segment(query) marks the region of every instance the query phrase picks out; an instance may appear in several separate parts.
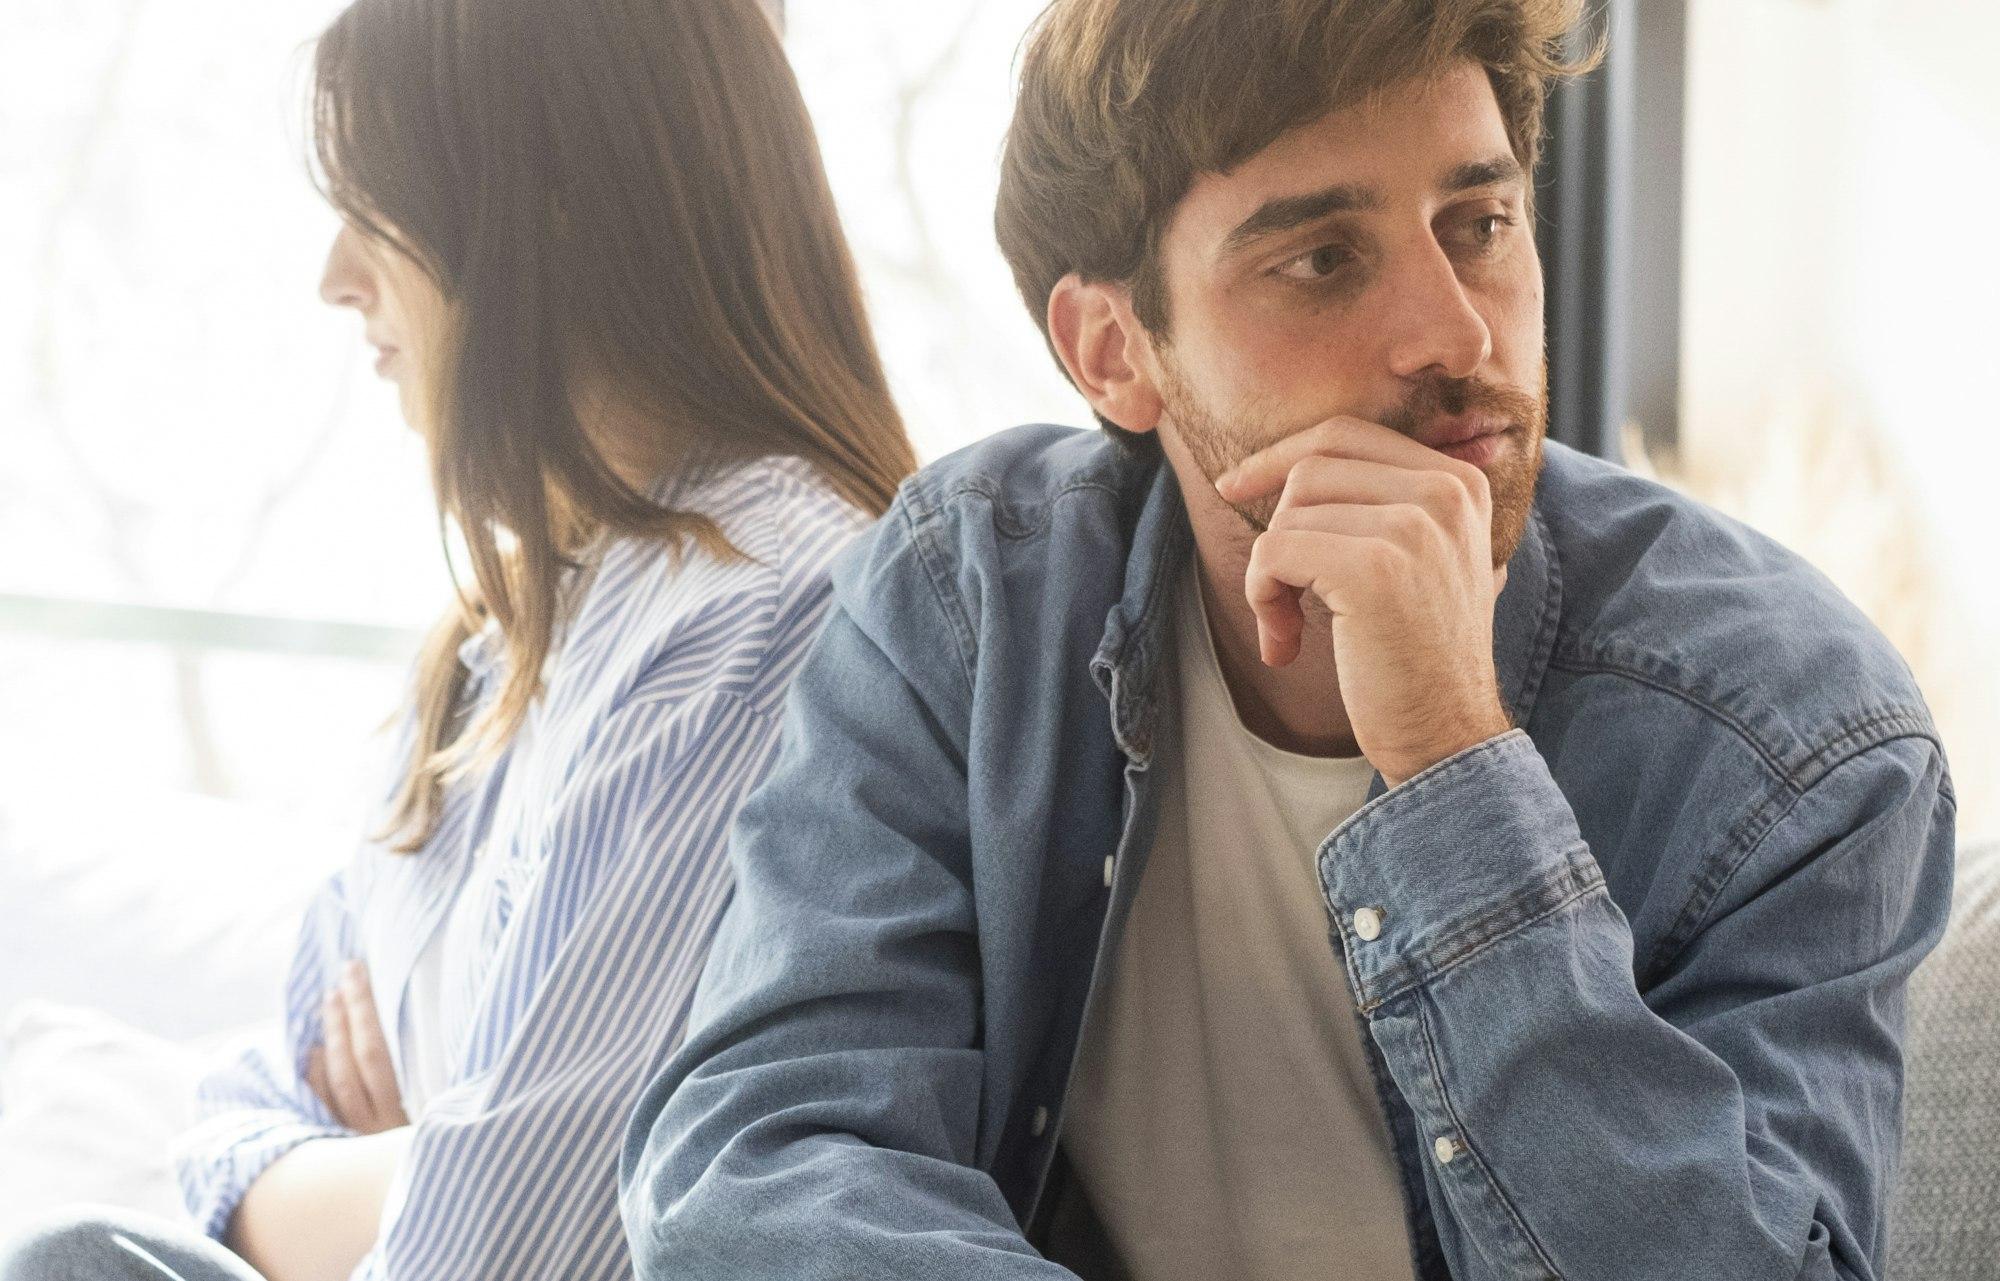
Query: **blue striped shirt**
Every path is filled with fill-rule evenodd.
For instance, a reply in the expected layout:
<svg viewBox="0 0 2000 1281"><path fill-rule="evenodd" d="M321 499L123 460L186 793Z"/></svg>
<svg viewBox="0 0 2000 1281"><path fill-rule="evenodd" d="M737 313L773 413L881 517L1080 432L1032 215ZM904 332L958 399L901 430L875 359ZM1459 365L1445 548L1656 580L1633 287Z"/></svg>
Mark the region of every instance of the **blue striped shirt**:
<svg viewBox="0 0 2000 1281"><path fill-rule="evenodd" d="M674 506L706 512L751 562L724 563L692 548L679 568L657 541L613 540L575 586L575 607L550 664L532 728L488 769L449 788L437 833L415 856L366 843L310 906L285 994L285 1044L249 1050L216 1069L199 1089L199 1123L180 1148L182 1191L201 1230L218 1239L252 1179L300 1142L345 1134L303 1081L306 1054L321 1041L320 1004L350 957L365 961L406 1096L409 1029L400 1011L418 956L463 895L474 895L476 954L455 957L438 998L453 1070L416 1122L408 1158L390 1190L376 1246L354 1274L360 1278L519 1277L612 1278L632 1275L615 1199L619 1138L638 1094L681 1040L691 995L731 886L725 858L727 829L741 799L765 773L777 751L781 701L825 614L829 563L867 521L797 459L773 458L729 469L673 496ZM468 700L490 699L501 681L500 637L489 630L467 642Z"/></svg>

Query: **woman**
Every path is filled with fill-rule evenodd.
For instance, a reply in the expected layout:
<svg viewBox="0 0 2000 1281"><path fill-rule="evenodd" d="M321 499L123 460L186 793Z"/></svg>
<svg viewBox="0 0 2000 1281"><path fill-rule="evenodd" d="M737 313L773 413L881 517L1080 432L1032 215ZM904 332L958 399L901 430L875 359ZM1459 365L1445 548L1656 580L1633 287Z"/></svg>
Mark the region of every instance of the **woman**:
<svg viewBox="0 0 2000 1281"><path fill-rule="evenodd" d="M313 123L323 188L345 219L322 285L327 301L359 311L410 422L426 435L441 514L462 541L471 580L419 658L384 826L312 907L287 991L286 1052L249 1055L209 1079L181 1167L195 1229L76 1216L15 1248L0 1276L594 1278L630 1274L614 1196L618 1139L633 1100L675 1043L728 886L724 835L738 802L774 758L781 695L818 627L830 559L890 498L914 462L886 388L804 109L771 23L750 0L355 0L317 43Z"/></svg>

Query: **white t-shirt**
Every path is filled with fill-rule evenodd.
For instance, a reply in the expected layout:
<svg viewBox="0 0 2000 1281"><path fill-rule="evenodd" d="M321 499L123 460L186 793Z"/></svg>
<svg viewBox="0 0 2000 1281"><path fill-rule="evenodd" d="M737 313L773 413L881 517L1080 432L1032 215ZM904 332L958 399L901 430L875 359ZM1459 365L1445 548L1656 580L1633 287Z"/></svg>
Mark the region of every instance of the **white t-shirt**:
<svg viewBox="0 0 2000 1281"><path fill-rule="evenodd" d="M1400 1281L1413 1275L1400 1179L1314 865L1321 842L1363 804L1373 773L1365 758L1315 758L1278 749L1249 731L1238 714L1216 658L1195 567L1180 585L1175 631L1183 744L1180 760L1162 760L1159 828L1103 999L1088 1028L1065 1117L1065 1145L1096 1211L1133 1281L1228 1277L1235 1281Z"/></svg>
<svg viewBox="0 0 2000 1281"><path fill-rule="evenodd" d="M405 1114L414 1122L451 1085L472 1036L482 988L499 950L508 916L502 901L514 887L503 882L505 852L489 840L476 849L451 906L416 956L404 994L396 1041L401 1056L399 1082ZM546 693L535 699L492 770L498 771L534 756L532 745L547 709ZM571 618L595 579L602 547L595 545L583 554L583 566L564 577L562 618ZM504 654L504 642L497 623L490 620L461 650ZM567 629L565 622L542 666L544 690L553 678ZM503 659L488 657L494 681L504 675Z"/></svg>
<svg viewBox="0 0 2000 1281"><path fill-rule="evenodd" d="M477 850L450 908L417 956L404 995L398 1041L402 1056L402 1104L411 1121L419 1120L430 1102L450 1086L471 1035L480 987L495 954L502 923L493 898L499 891L497 854L490 841ZM525 751L542 704L539 699L511 741L510 754Z"/></svg>
<svg viewBox="0 0 2000 1281"><path fill-rule="evenodd" d="M432 1101L451 1085L473 1032L481 988L499 950L506 917L498 900L507 893L501 875L504 852L489 840L477 848L448 911L418 953L405 988L399 1028L402 1104L410 1120L417 1121ZM515 760L529 758L538 723L546 711L546 700L538 696L511 740L497 769ZM498 645L497 630L489 643Z"/></svg>
<svg viewBox="0 0 2000 1281"><path fill-rule="evenodd" d="M491 855L482 848L450 910L417 957L404 996L399 1043L402 1054L402 1103L406 1114L413 1122L420 1119L431 1100L446 1090L470 1032L473 1001L446 998L467 985L466 961L486 953L482 938L490 915L482 889L491 882Z"/></svg>

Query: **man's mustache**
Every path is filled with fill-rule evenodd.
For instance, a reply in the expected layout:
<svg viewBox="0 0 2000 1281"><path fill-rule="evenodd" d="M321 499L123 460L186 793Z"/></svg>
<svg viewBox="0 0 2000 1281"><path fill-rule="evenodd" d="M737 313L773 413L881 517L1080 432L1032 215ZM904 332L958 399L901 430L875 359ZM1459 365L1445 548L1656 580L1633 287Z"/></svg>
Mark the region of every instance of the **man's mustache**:
<svg viewBox="0 0 2000 1281"><path fill-rule="evenodd" d="M1458 417L1472 412L1505 418L1518 427L1539 426L1546 413L1545 401L1516 389L1498 386L1477 378L1457 379L1434 375L1419 383L1397 410L1378 420L1385 426L1413 439L1421 437L1423 427L1439 419Z"/></svg>
<svg viewBox="0 0 2000 1281"><path fill-rule="evenodd" d="M1413 440L1422 441L1424 428L1439 420L1475 413L1504 419L1531 439L1540 435L1546 425L1547 399L1513 388L1496 385L1475 377L1462 379L1433 375L1420 382L1393 413L1372 420ZM1229 504L1256 535L1269 531L1269 510L1260 510L1258 504ZM1264 500L1270 509L1275 510L1277 498Z"/></svg>

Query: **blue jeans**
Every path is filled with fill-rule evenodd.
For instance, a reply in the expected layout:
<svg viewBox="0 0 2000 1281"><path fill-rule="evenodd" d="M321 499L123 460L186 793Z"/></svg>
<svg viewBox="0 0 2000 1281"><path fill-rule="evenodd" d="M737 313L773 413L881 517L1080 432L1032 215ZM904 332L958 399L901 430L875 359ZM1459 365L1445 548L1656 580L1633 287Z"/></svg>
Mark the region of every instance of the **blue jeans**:
<svg viewBox="0 0 2000 1281"><path fill-rule="evenodd" d="M122 1211L91 1207L71 1212L47 1221L0 1247L0 1281L264 1281L261 1275L233 1253L183 1223Z"/></svg>

